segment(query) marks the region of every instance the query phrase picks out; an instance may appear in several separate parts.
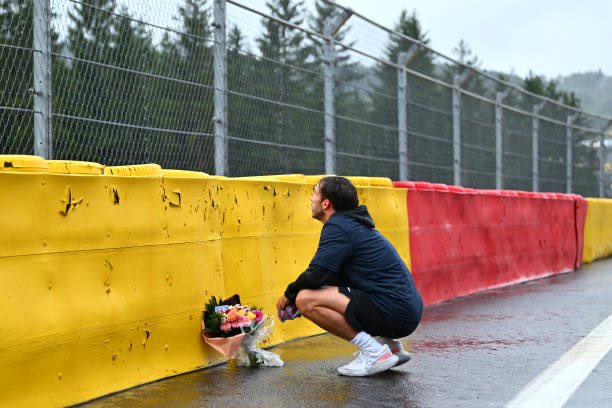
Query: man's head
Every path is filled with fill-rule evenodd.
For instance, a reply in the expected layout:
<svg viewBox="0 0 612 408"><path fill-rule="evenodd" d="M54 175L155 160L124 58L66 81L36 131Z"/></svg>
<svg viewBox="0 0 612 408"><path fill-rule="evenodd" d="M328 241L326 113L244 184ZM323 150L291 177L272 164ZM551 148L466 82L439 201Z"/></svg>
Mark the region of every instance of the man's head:
<svg viewBox="0 0 612 408"><path fill-rule="evenodd" d="M314 188L311 198L311 203L312 217L325 223L329 217L336 211L344 211L356 208L359 204L357 192L353 184L347 179L343 177L329 176L321 179Z"/></svg>

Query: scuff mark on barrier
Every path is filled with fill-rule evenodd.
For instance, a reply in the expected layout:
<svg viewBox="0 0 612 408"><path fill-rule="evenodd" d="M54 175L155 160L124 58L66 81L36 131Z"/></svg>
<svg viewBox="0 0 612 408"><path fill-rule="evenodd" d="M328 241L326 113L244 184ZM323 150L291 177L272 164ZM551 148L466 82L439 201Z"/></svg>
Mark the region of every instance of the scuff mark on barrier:
<svg viewBox="0 0 612 408"><path fill-rule="evenodd" d="M151 332L149 330L145 329L145 337L142 341L141 343L144 349L145 347L146 349L146 344L149 338L150 338Z"/></svg>
<svg viewBox="0 0 612 408"><path fill-rule="evenodd" d="M174 200L172 199L169 200L169 205L173 207L177 207L180 208L182 204L181 192L179 190L175 190L175 191L170 192L175 195Z"/></svg>
<svg viewBox="0 0 612 408"><path fill-rule="evenodd" d="M105 291L109 295L111 290L110 286L111 282L112 279L110 274L114 269L114 268L111 262L107 259L105 259L104 264L105 268L108 272L108 273L104 281Z"/></svg>
<svg viewBox="0 0 612 408"><path fill-rule="evenodd" d="M5 160L3 168L4 167L5 168L13 168L13 165L11 161L6 161Z"/></svg>
<svg viewBox="0 0 612 408"><path fill-rule="evenodd" d="M118 190L116 188L112 188L112 194L113 204L115 205L119 205L120 203L120 198Z"/></svg>
<svg viewBox="0 0 612 408"><path fill-rule="evenodd" d="M74 200L73 195L71 190L68 186L66 196L64 199L60 200L64 205L62 209L61 211L60 209L60 214L67 216L71 208L77 208L75 207L83 202L83 197Z"/></svg>

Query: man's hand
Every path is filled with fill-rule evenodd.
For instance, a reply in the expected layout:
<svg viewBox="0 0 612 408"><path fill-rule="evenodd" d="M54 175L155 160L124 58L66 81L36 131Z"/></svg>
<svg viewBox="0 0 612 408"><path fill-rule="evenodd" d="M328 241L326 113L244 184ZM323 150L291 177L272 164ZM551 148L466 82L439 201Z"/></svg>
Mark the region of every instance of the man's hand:
<svg viewBox="0 0 612 408"><path fill-rule="evenodd" d="M280 320L281 318L281 310L283 310L290 302L288 298L284 295L283 295L278 299L277 303L276 308L277 306L277 314L279 318Z"/></svg>

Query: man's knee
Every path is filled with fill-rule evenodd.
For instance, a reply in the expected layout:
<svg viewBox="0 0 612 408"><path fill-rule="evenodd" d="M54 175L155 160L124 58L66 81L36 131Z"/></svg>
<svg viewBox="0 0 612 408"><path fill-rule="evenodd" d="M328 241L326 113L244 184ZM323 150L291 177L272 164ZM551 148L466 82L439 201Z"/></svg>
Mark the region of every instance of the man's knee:
<svg viewBox="0 0 612 408"><path fill-rule="evenodd" d="M327 288L315 289L304 289L299 292L296 299L296 305L298 309L303 315L307 316L310 311L316 307L323 307L334 310L343 314L350 299L338 292L338 289L334 287L325 287Z"/></svg>
<svg viewBox="0 0 612 408"><path fill-rule="evenodd" d="M316 299L317 298L316 294L317 290L303 289L298 292L296 299L296 305L298 309L303 315L307 315L317 304Z"/></svg>

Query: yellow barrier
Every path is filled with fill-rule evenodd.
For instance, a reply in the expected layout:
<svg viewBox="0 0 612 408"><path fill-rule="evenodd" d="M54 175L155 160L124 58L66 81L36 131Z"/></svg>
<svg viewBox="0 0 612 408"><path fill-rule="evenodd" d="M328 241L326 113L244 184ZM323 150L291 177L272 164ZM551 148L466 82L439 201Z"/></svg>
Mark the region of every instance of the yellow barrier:
<svg viewBox="0 0 612 408"><path fill-rule="evenodd" d="M97 163L77 161L49 160L47 160L48 170L49 173L64 174L99 175L104 173L104 166Z"/></svg>
<svg viewBox="0 0 612 408"><path fill-rule="evenodd" d="M592 262L597 259L607 257L612 255L612 199L607 199L587 198L588 206L585 224L584 251L583 262L588 263Z"/></svg>
<svg viewBox="0 0 612 408"><path fill-rule="evenodd" d="M0 208L0 310L4 311L0 334L0 406L48 406L69 405L154 380L204 367L224 359L200 339L200 324L203 305L211 295L224 297L238 292L245 303L260 305L273 315L275 302L290 281L305 269L316 248L321 224L310 218L311 183L269 179L234 179L164 171L153 165L104 168L104 175L0 172L0 188L5 198ZM405 192L389 187L358 187L361 201L368 205L380 231L390 239L407 262L409 252ZM319 328L302 319L277 325L269 345L321 332Z"/></svg>
<svg viewBox="0 0 612 408"><path fill-rule="evenodd" d="M38 156L18 155L0 155L0 172L46 172L48 169L48 164L43 158Z"/></svg>

